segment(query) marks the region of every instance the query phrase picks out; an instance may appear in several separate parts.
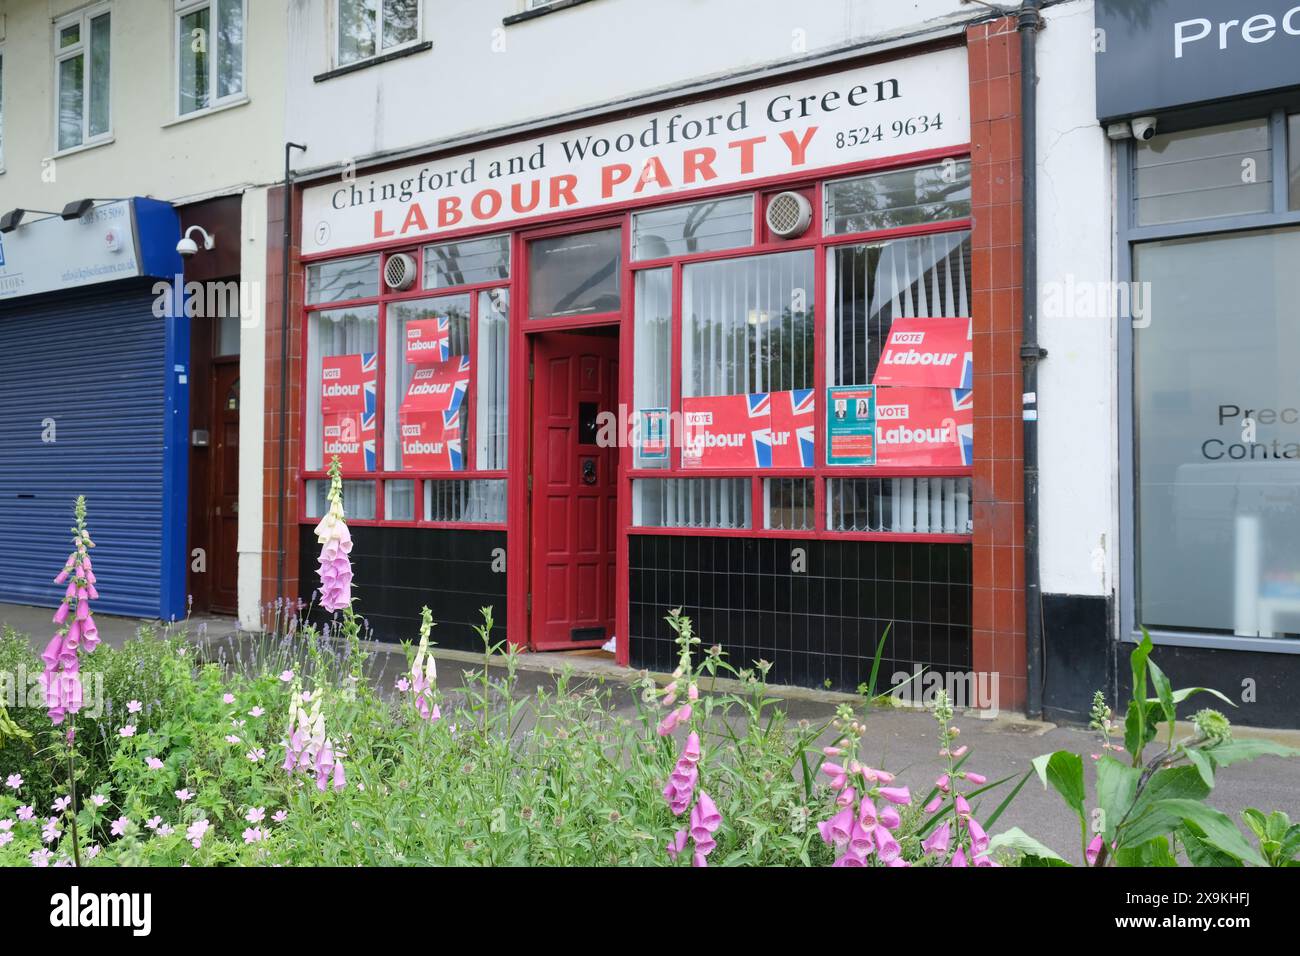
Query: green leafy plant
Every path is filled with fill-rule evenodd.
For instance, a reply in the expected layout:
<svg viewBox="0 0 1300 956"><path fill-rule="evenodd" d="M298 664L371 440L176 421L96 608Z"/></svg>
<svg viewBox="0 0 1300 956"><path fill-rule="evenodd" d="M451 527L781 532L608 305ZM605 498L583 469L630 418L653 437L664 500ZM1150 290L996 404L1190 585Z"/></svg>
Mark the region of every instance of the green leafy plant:
<svg viewBox="0 0 1300 956"><path fill-rule="evenodd" d="M1066 750L1037 757L1033 765L1044 785L1056 791L1079 821L1081 858L1092 866L1176 866L1180 853L1193 865L1265 865L1267 861L1225 814L1206 803L1220 769L1267 754L1287 758L1300 751L1263 739L1234 739L1228 718L1216 710L1204 709L1192 716L1193 734L1176 739L1177 707L1196 694L1210 694L1234 707L1231 701L1216 690L1197 687L1176 690L1151 657L1153 643L1144 630L1143 639L1130 656L1133 696L1126 709L1122 747L1110 741L1114 728L1103 702L1094 701L1092 726L1103 734L1105 753L1096 758L1096 787L1091 803L1086 792L1083 757ZM1021 850L1034 863L1064 863L1060 855L1014 834L1003 843ZM1153 756L1146 751L1161 737L1162 727L1166 733ZM1124 754L1128 760L1117 759L1112 753Z"/></svg>

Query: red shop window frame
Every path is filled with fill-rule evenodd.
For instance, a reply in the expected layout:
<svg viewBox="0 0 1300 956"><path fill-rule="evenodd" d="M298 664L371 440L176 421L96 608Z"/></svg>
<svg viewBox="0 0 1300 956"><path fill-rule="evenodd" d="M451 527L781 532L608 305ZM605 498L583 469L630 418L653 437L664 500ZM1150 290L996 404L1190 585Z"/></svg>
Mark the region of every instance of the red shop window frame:
<svg viewBox="0 0 1300 956"><path fill-rule="evenodd" d="M814 390L819 402L814 422L815 454L813 467L797 469L683 469L680 464L680 444L672 444L667 468L635 468L633 449L625 448L622 456L626 507L622 509L624 533L631 535L727 537L758 537L797 540L864 540L927 543L970 543L971 533L925 533L882 531L837 531L827 528L827 480L838 478L970 478L974 467L826 466L824 403L827 385L826 324L828 320L827 253L831 248L949 233L972 232L971 217L864 232L824 235L824 182L921 165L944 159L970 159L968 146L922 157L908 156L806 181L790 181L768 189L731 189L706 198L754 195L754 243L738 248L632 262L629 256L624 265L624 283L628 295L635 295L635 273L645 270L672 269L671 373L669 391L670 421L680 421L682 396L682 312L684 267L697 263L744 258L789 251L812 250L814 254ZM750 529L664 527L632 524L632 482L645 479L742 478L750 481ZM764 529L763 481L781 478L801 478L813 482L813 529ZM769 236L763 214L766 200L781 191L800 191L813 202L814 220L806 235L787 241ZM632 375L620 378L620 401L630 410L634 401ZM635 322L632 318L622 358L628 368L634 351ZM700 200L697 194L662 203L666 206ZM632 214L628 213L626 248L631 246Z"/></svg>
<svg viewBox="0 0 1300 956"><path fill-rule="evenodd" d="M349 525L400 527L447 528L466 530L506 530L507 522L464 522L424 520L424 484L429 481L508 480L507 469L477 469L477 457L472 448L465 448L465 468L459 472L391 471L384 453L388 363L388 310L389 304L468 295L470 303L468 350L472 358L468 389L464 406L467 422L476 419L478 407L478 311L480 294L498 289L509 290L512 321L517 267L511 240L510 275L508 279L429 289L424 288L424 247L444 238L440 236L416 245L379 251L379 295L326 303L304 304L300 330L303 360L299 373L305 430L311 413L307 388L308 360L308 327L313 313L337 309L374 306L378 308L375 453L381 467L372 472L344 473L343 481L373 481L375 485L375 517L371 519L348 518ZM405 252L416 262L417 278L411 289L399 292L385 289L382 277L389 258ZM386 514L385 483L408 480L413 483L414 519L389 519ZM305 440L301 452L299 523L312 524L320 519L307 515L307 483L329 477L326 469L309 467ZM316 257L304 263L304 267L372 254L368 252ZM503 234L500 229L482 230L481 235Z"/></svg>

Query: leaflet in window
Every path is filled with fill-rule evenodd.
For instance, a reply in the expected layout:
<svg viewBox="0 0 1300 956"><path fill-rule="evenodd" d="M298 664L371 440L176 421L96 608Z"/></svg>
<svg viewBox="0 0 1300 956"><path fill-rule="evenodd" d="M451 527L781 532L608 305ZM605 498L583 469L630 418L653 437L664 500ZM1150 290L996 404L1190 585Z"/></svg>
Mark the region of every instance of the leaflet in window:
<svg viewBox="0 0 1300 956"><path fill-rule="evenodd" d="M682 467L704 469L766 468L772 467L772 433L771 402L769 393L683 398L683 430Z"/></svg>
<svg viewBox="0 0 1300 956"><path fill-rule="evenodd" d="M345 472L376 471L376 403L377 353L369 352L322 357L320 408L323 424L322 468L327 468L336 454Z"/></svg>
<svg viewBox="0 0 1300 956"><path fill-rule="evenodd" d="M968 467L973 461L973 392L968 389L948 389L905 387L877 388L877 464L887 466L920 467Z"/></svg>

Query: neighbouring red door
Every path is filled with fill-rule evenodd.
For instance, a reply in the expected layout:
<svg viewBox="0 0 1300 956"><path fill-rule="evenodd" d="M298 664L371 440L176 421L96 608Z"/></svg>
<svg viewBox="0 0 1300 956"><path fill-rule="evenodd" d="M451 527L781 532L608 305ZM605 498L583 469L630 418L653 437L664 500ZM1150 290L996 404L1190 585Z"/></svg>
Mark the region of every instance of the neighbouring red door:
<svg viewBox="0 0 1300 956"><path fill-rule="evenodd" d="M239 465L240 373L238 359L221 359L214 363L214 406L212 412L211 532L212 552L209 565L210 579L210 605L212 610L234 612L237 608Z"/></svg>
<svg viewBox="0 0 1300 956"><path fill-rule="evenodd" d="M614 631L617 448L597 445L599 412L616 412L618 337L584 333L549 332L534 336L532 496L531 646L542 650L604 643Z"/></svg>

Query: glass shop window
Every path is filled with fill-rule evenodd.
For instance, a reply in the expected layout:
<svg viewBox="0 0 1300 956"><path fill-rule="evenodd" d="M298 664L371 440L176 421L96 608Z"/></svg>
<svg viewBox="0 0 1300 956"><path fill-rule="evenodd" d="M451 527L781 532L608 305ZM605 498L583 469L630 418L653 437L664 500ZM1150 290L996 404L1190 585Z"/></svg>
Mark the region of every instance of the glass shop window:
<svg viewBox="0 0 1300 956"><path fill-rule="evenodd" d="M672 360L672 269L663 268L638 272L635 281L634 375L633 379L635 424L640 439L635 443L637 468L666 468L670 466L671 444L670 424Z"/></svg>
<svg viewBox="0 0 1300 956"><path fill-rule="evenodd" d="M1273 175L1269 120L1264 118L1213 127L1158 135L1136 146L1134 180L1137 225L1146 226L1269 212L1272 208Z"/></svg>
<svg viewBox="0 0 1300 956"><path fill-rule="evenodd" d="M971 165L968 159L960 159L925 166L885 172L826 184L825 190L827 234L850 234L967 218L971 216Z"/></svg>
<svg viewBox="0 0 1300 956"><path fill-rule="evenodd" d="M619 312L621 304L622 231L618 228L535 240L530 244L529 283L529 315L533 318L573 317Z"/></svg>
<svg viewBox="0 0 1300 956"><path fill-rule="evenodd" d="M1137 622L1145 627L1258 637L1300 637L1300 381L1293 365L1300 347L1300 229L1280 228L1138 244L1134 248L1135 279L1150 284L1151 322L1134 333L1137 572Z"/></svg>
<svg viewBox="0 0 1300 956"><path fill-rule="evenodd" d="M1291 210L1300 210L1300 114L1289 116L1288 123L1288 147L1290 186L1289 191Z"/></svg>
<svg viewBox="0 0 1300 956"><path fill-rule="evenodd" d="M637 261L745 247L751 245L754 239L754 201L752 196L743 196L670 207L633 215L632 258Z"/></svg>
<svg viewBox="0 0 1300 956"><path fill-rule="evenodd" d="M309 265L306 271L306 301L308 305L324 304L376 297L379 293L379 255L364 256Z"/></svg>
<svg viewBox="0 0 1300 956"><path fill-rule="evenodd" d="M472 295L460 294L432 298L389 302L386 311L386 373L384 448L389 470L435 472L465 470L464 448L468 430L468 395L471 381L470 326Z"/></svg>
<svg viewBox="0 0 1300 956"><path fill-rule="evenodd" d="M507 280L510 275L510 236L503 235L483 238L440 243L424 247L424 288L430 290L454 286L470 285Z"/></svg>
<svg viewBox="0 0 1300 956"><path fill-rule="evenodd" d="M360 306L319 311L310 315L307 328L306 417L305 453L307 470L326 470L336 454L346 475L377 471L381 467L376 455L376 391L378 379L378 347L379 313L378 306ZM374 515L373 499L368 510Z"/></svg>

